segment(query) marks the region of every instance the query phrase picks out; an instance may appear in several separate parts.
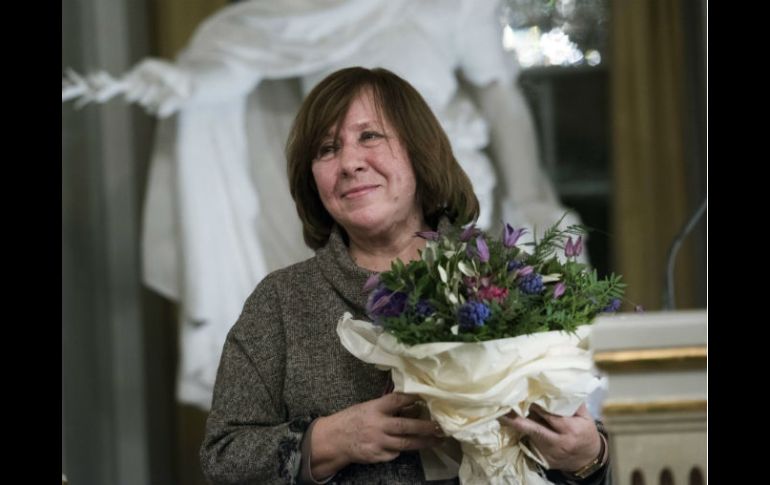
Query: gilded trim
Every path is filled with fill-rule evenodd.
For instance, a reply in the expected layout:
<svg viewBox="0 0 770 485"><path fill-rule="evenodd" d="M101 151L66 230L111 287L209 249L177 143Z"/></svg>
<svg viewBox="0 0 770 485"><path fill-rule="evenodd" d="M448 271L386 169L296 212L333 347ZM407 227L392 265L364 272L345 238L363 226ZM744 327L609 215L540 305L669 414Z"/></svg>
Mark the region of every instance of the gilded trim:
<svg viewBox="0 0 770 485"><path fill-rule="evenodd" d="M625 372L661 370L705 369L707 361L707 348L703 346L696 346L692 347L685 347L642 349L598 352L594 353L594 360L598 368L606 371Z"/></svg>
<svg viewBox="0 0 770 485"><path fill-rule="evenodd" d="M608 415L640 414L674 412L703 412L707 411L707 400L672 400L670 401L632 402L607 402L603 407L603 414Z"/></svg>

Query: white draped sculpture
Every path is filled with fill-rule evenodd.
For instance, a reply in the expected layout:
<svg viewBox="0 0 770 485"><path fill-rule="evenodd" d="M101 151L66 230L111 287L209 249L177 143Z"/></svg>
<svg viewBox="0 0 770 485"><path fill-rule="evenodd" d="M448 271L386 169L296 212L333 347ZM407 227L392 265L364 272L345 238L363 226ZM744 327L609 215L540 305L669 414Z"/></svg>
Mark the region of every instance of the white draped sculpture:
<svg viewBox="0 0 770 485"><path fill-rule="evenodd" d="M445 128L458 160L470 177L481 204L480 226L489 227L496 217L517 226L547 228L565 212L539 167L534 128L522 95L514 84L519 69L513 57L502 49L497 0L374 0L363 2L348 0L274 2L270 0L252 0L225 7L203 23L175 62L147 58L118 80L102 72L83 78L71 71L63 81L62 100L79 98L79 103L103 102L120 93L162 119L158 125L143 216L143 280L148 286L181 305L181 358L177 394L179 400L208 410L223 341L252 289L268 272L312 255L302 242L301 228L287 185L283 147L302 96L326 75L344 66L385 67L406 79L421 92ZM564 223L578 222L573 214ZM494 165L485 153L487 148L493 156Z"/></svg>

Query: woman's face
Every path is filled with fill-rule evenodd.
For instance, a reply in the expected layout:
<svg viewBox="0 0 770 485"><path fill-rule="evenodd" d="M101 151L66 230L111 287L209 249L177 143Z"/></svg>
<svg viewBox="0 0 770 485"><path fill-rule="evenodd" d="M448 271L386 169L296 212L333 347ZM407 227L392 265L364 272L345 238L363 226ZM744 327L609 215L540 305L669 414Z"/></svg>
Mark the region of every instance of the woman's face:
<svg viewBox="0 0 770 485"><path fill-rule="evenodd" d="M348 233L373 236L396 230L412 231L415 224L422 224L422 215L416 196L416 181L413 169L405 149L395 131L387 120L378 116L372 96L365 90L353 100L339 130L338 140L333 138L337 126L333 127L322 143L318 154L312 165L313 174L323 205L331 215Z"/></svg>

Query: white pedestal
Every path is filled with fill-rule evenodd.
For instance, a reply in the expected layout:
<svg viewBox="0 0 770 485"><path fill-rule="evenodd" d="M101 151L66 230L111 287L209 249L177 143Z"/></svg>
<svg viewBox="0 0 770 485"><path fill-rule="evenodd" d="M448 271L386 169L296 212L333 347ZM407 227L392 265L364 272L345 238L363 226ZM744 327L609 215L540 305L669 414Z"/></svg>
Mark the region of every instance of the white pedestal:
<svg viewBox="0 0 770 485"><path fill-rule="evenodd" d="M602 407L604 420L610 435L614 483L619 485L671 483L697 485L705 483L707 430L707 313L703 311L682 311L678 312L653 312L638 314L623 314L599 318L592 327L591 344L597 366L609 377L609 389Z"/></svg>

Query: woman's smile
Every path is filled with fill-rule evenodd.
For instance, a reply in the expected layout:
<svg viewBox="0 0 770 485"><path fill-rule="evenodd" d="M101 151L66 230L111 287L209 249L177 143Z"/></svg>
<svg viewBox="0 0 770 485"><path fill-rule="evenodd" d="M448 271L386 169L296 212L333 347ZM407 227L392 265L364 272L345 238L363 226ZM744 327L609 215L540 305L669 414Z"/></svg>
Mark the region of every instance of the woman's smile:
<svg viewBox="0 0 770 485"><path fill-rule="evenodd" d="M358 199L363 197L375 191L375 190L381 186L374 184L369 185L360 185L347 190L342 193L342 198L350 200L351 199Z"/></svg>

